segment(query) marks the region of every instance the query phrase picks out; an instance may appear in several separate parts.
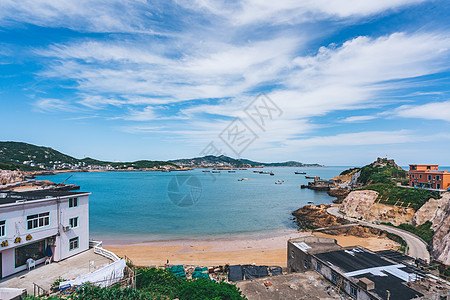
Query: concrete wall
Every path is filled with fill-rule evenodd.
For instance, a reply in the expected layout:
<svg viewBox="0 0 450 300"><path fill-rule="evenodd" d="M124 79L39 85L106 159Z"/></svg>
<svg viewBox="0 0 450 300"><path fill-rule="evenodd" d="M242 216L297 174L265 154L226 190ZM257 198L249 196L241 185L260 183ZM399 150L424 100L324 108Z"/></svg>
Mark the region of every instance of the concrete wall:
<svg viewBox="0 0 450 300"><path fill-rule="evenodd" d="M298 248L290 242L288 242L287 253L287 271L288 273L295 272L302 272L307 270L304 265L304 261L310 262L310 257L309 255Z"/></svg>
<svg viewBox="0 0 450 300"><path fill-rule="evenodd" d="M54 260L58 261L66 258L86 250L89 248L89 199L88 195L79 197L78 203L78 207L69 208L68 203L68 196L57 199L48 199L0 206L0 220L6 220L6 236L0 239L0 243L6 240L8 241L8 246L0 248L2 255L2 277L10 275L26 269L26 266L15 268L14 257L14 249L21 246L52 237L56 237L54 247L52 247ZM50 212L50 220L49 225L29 230L27 228L27 215ZM69 225L69 218L78 217L78 227L64 232L62 227ZM79 248L69 252L69 239L76 236L79 236ZM22 240L18 243L13 243L18 236ZM36 263L43 263L46 259L40 259ZM26 237L31 234L31 239L27 241Z"/></svg>

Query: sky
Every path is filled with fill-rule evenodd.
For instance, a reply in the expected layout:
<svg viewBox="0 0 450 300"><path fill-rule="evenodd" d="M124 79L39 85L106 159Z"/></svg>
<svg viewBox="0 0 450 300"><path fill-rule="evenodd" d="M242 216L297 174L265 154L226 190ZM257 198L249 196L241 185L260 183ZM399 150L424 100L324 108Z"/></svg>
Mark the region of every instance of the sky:
<svg viewBox="0 0 450 300"><path fill-rule="evenodd" d="M110 161L157 160L197 157L206 154L220 154L267 162L292 160L330 165L365 165L380 156L393 158L401 165L416 163L450 164L450 2L445 0L257 0L228 1L214 0L181 1L111 0L0 0L0 140L25 142L50 147L78 158L89 157Z"/></svg>

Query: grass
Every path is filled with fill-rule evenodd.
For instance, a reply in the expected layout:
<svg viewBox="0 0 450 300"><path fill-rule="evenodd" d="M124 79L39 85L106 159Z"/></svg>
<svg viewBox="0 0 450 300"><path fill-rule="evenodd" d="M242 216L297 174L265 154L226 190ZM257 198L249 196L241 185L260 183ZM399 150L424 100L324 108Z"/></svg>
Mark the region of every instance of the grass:
<svg viewBox="0 0 450 300"><path fill-rule="evenodd" d="M391 183L387 184L380 183L378 184L371 184L361 189L364 190L373 190L379 193L377 200L379 203L400 206L413 208L413 209L417 210L431 198L439 199L440 197L439 193L431 191L425 189L411 188L400 187L395 185Z"/></svg>
<svg viewBox="0 0 450 300"><path fill-rule="evenodd" d="M247 299L235 285L223 282L216 282L208 279L200 278L195 280L178 278L173 273L168 270L159 268L144 268L136 270L136 289L126 288L123 289L118 286L103 288L87 284L75 293L65 299L80 300L109 300L113 299L134 300L166 300L170 299L189 300L195 299L202 300L212 299L215 300L234 300ZM36 300L40 299L33 296L27 296L24 300ZM60 299L57 297L50 297L51 300Z"/></svg>
<svg viewBox="0 0 450 300"><path fill-rule="evenodd" d="M381 224L390 226L394 227L411 232L412 233L423 239L429 246L431 242L434 234L434 232L432 228L432 223L431 221L427 221L423 224L418 226L414 226L410 224L404 223L397 226L393 225L392 223L388 223L382 222Z"/></svg>

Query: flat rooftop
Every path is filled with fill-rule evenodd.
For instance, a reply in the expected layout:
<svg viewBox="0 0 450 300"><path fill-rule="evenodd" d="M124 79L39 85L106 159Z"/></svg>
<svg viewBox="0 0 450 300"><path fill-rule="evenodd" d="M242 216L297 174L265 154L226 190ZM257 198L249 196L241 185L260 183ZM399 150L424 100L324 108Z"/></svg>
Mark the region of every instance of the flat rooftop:
<svg viewBox="0 0 450 300"><path fill-rule="evenodd" d="M378 255L363 248L357 248L335 251L324 253L316 254L315 256L324 262L339 268L344 273L357 271L358 270L373 268L377 267L384 266L394 265L395 264Z"/></svg>
<svg viewBox="0 0 450 300"><path fill-rule="evenodd" d="M334 267L335 270L348 278L353 278L357 281L363 278L366 278L373 282L375 287L368 292L370 292L377 295L383 299L388 299L389 292L389 299L404 300L411 299L417 296L424 296L421 293L411 288L406 283L421 279L426 276L423 272L417 272L417 270L402 263L403 261L407 261L409 257L393 251L386 251L378 253L373 252L361 247L354 247L325 253L316 254L315 256L330 266Z"/></svg>
<svg viewBox="0 0 450 300"><path fill-rule="evenodd" d="M74 196L83 194L87 194L87 192L83 192L77 191L78 192L65 191L61 191L39 190L34 191L20 192L0 192L0 205L5 204L9 204L17 202L22 200L26 201L41 200L49 197L53 198L70 196Z"/></svg>

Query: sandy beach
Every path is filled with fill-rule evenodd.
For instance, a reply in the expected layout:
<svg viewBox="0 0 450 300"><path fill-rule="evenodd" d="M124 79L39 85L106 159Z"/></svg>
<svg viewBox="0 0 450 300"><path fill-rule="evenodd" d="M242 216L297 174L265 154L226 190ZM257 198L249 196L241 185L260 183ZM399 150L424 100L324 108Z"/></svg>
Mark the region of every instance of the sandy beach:
<svg viewBox="0 0 450 300"><path fill-rule="evenodd" d="M158 241L130 244L124 244L120 242L108 241L104 241L104 247L120 256L128 256L135 264L143 266L155 266L164 265L168 259L170 264L209 265L238 264L248 264L275 265L286 266L287 259L286 248L288 239L293 238L310 235L310 233L300 232L291 232L275 236L256 238L252 236L248 238L243 237L226 239L184 240ZM341 235L337 236L328 235L321 233L315 233L314 236L327 237L336 239L341 246L352 246L359 245L375 251L387 249L394 249L399 246L394 242L386 238L379 238L375 237L367 238L360 238L352 236Z"/></svg>

